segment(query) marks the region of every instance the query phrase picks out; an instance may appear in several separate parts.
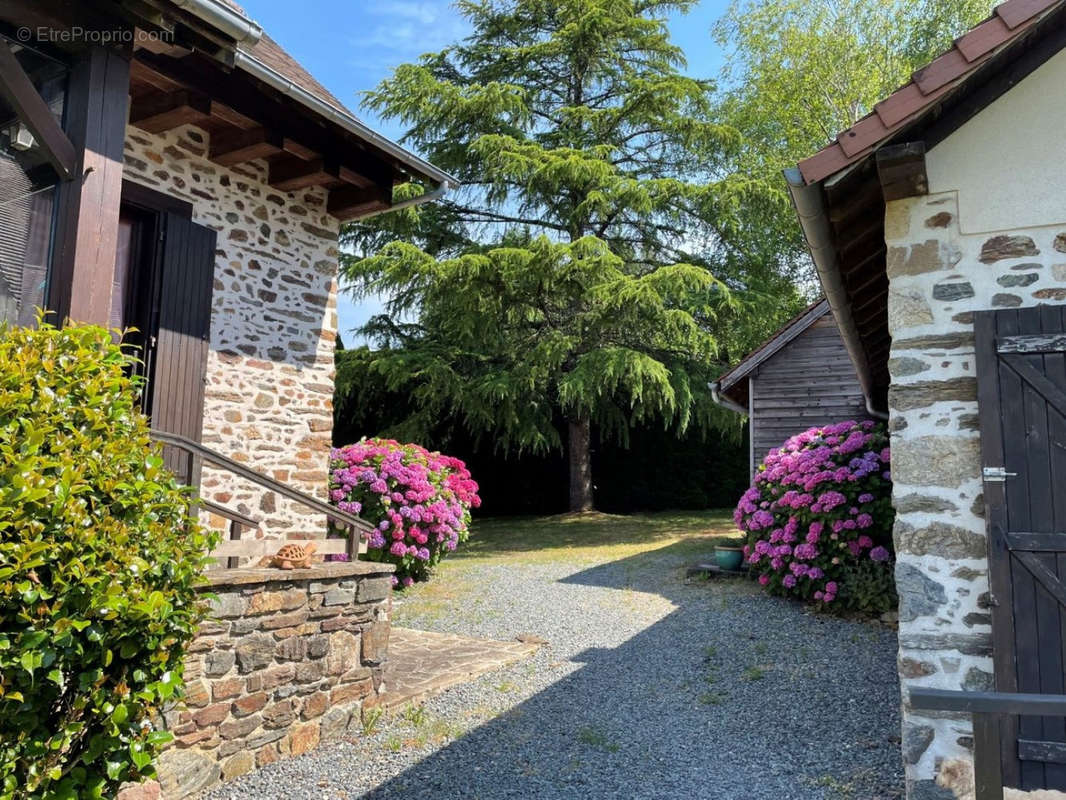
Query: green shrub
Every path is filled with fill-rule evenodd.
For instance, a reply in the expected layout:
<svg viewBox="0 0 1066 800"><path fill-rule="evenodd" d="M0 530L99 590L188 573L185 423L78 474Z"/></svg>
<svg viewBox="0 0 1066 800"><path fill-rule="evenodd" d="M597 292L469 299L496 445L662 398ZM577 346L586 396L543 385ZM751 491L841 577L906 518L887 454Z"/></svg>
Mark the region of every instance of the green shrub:
<svg viewBox="0 0 1066 800"><path fill-rule="evenodd" d="M205 611L194 590L211 540L188 516L189 497L165 468L138 405L139 383L127 376L131 357L101 328L80 325L58 330L42 323L37 330L0 327L0 798L86 798L112 796L121 783L153 775L153 759L170 734L153 730L149 721L181 693L183 654Z"/></svg>

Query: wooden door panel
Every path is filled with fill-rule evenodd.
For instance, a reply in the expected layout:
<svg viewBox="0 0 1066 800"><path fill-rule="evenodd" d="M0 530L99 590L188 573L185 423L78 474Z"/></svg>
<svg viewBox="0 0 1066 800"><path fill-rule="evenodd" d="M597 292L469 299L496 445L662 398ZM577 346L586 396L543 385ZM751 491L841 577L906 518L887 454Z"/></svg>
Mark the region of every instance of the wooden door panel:
<svg viewBox="0 0 1066 800"><path fill-rule="evenodd" d="M202 431L205 379L210 336L211 304L213 290L216 232L169 211L164 216L164 240L161 276L159 327L153 356L152 399L152 423L154 427L200 442ZM199 476L188 455L172 448L165 448L164 455L169 468L198 484Z"/></svg>
<svg viewBox="0 0 1066 800"><path fill-rule="evenodd" d="M997 691L1066 694L1066 497L1066 339L1066 309L1059 306L979 313L976 320L979 397L987 518L990 586L993 597L993 641ZM1066 739L1066 718L1025 716L1005 718L1002 729L1004 783L1026 789L1047 788L1066 789ZM1003 471L1003 475L988 474L988 469Z"/></svg>

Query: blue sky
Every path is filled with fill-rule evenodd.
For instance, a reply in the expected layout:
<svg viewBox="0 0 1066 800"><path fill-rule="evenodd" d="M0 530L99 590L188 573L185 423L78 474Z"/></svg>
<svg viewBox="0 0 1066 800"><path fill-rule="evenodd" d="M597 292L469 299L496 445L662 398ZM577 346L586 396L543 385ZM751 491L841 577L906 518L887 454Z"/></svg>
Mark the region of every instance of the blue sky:
<svg viewBox="0 0 1066 800"><path fill-rule="evenodd" d="M295 3L290 0L243 0L244 10L337 97L375 129L396 140L403 131L389 121L376 118L359 107L359 93L375 85L397 65L414 60L423 53L438 50L464 36L468 28L447 0L305 0ZM670 21L673 39L687 54L690 74L700 77L716 77L721 69L721 55L709 32L726 8L729 0L703 0L693 11ZM357 303L342 295L338 307L341 334L346 343L355 339L349 332L381 307L376 300Z"/></svg>

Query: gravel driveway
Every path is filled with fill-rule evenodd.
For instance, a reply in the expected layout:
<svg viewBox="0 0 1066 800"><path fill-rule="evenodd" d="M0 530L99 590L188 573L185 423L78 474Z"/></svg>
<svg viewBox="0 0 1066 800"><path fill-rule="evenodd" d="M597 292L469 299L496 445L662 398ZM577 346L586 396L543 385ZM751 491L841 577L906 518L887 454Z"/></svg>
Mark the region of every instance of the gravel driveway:
<svg viewBox="0 0 1066 800"><path fill-rule="evenodd" d="M268 767L208 793L207 798L371 798L375 800L425 798L673 799L772 800L885 800L901 796L896 635L886 628L810 614L797 604L763 596L749 582L733 580L684 582L684 566L692 561L691 543L681 542L615 559L582 560L580 552L551 556L485 558L452 561L437 580L450 582L451 595L442 600L415 595L402 600L396 615L404 626L506 639L530 632L550 642L533 658L451 690L400 717L378 724L371 735Z"/></svg>

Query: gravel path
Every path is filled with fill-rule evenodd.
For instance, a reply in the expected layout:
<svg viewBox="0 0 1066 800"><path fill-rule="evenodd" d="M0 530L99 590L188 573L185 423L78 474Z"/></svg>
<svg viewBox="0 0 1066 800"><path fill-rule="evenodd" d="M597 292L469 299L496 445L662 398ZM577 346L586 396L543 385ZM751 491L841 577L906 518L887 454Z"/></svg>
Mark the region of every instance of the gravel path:
<svg viewBox="0 0 1066 800"><path fill-rule="evenodd" d="M763 596L748 582L731 580L684 582L683 573L692 550L670 546L605 563L515 557L452 563L441 578L463 588L443 607L415 597L403 600L397 615L405 626L505 639L531 632L551 642L533 658L451 690L403 716L379 724L370 736L278 763L210 792L204 798L312 798L392 800L419 798L633 800L713 797L717 800L887 800L901 795L896 634L881 627L814 615L795 604Z"/></svg>

